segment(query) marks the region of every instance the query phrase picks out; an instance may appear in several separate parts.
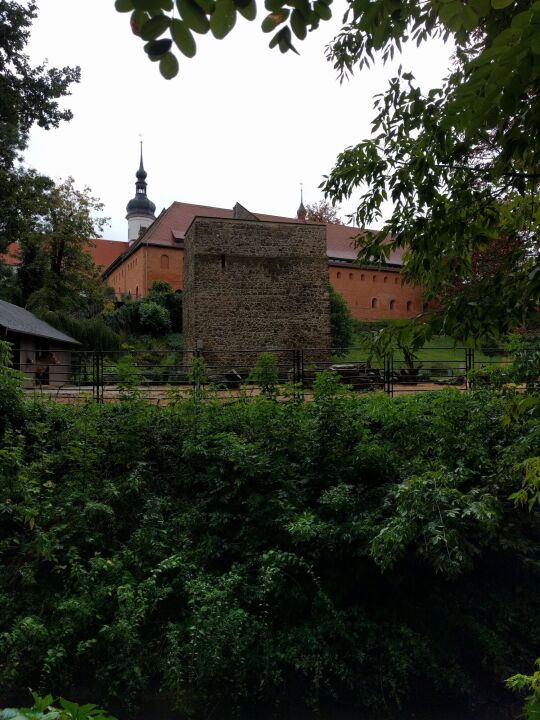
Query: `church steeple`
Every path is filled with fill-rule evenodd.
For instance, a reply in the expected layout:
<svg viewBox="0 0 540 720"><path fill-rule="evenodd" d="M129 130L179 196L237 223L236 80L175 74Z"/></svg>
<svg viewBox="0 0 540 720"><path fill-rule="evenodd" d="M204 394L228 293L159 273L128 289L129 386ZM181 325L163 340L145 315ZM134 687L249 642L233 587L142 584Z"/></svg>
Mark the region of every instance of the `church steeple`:
<svg viewBox="0 0 540 720"><path fill-rule="evenodd" d="M146 180L147 174L144 168L143 157L142 139L140 142L140 163L139 168L136 174L136 181L135 185L136 189L135 195L129 202L126 207L127 213L126 218L128 221L128 239L130 243L134 242L139 236L142 230L146 229L155 219L155 204L148 199L147 194L147 185Z"/></svg>
<svg viewBox="0 0 540 720"><path fill-rule="evenodd" d="M297 219L302 222L306 222L306 209L303 203L303 185L304 184L300 183L301 189L301 201L297 211Z"/></svg>

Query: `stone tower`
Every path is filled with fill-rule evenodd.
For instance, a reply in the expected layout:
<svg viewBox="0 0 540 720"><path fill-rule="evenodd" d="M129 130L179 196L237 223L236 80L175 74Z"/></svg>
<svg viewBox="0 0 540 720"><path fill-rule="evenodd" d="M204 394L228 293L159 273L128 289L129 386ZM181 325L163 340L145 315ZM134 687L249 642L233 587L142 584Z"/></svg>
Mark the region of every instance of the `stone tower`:
<svg viewBox="0 0 540 720"><path fill-rule="evenodd" d="M278 356L290 357L295 348L323 348L309 353L312 360L328 359L330 336L328 273L325 226L306 223L196 217L186 232L184 264L184 346L187 351L199 350L208 362L237 365L252 361L262 351L275 351Z"/></svg>

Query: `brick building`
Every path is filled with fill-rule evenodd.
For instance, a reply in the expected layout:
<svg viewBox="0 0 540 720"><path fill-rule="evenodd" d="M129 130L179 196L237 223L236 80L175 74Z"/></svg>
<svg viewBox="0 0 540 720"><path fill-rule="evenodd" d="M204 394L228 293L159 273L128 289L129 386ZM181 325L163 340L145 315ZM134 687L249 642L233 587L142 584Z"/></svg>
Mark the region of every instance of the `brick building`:
<svg viewBox="0 0 540 720"><path fill-rule="evenodd" d="M97 239L90 242L88 250L98 267L103 269L103 277L119 299L126 296L134 298L144 297L155 280L167 281L174 290L184 290L184 244L186 231L196 217L228 219L248 219L269 222L286 223L290 226L304 223L303 204L299 208L296 219L259 213L253 214L238 204L233 209L219 208L189 203L175 202L155 217L155 205L148 199L146 177L141 150L140 166L136 174L135 196L127 204L128 242ZM384 267L361 267L355 264L357 253L354 242L360 230L350 226L330 224L325 226L328 278L337 291L345 298L355 318L361 320L400 319L413 317L421 312L423 308L421 288L401 282L401 253L393 253ZM14 242L0 259L15 268L20 262L17 256L17 247Z"/></svg>
<svg viewBox="0 0 540 720"><path fill-rule="evenodd" d="M241 219L285 223L291 228L304 223L303 204L299 208L296 219L250 212L238 204L232 209L219 208L179 202L175 202L154 218L155 206L146 197L146 177L141 156L141 163L137 173L136 194L127 207L128 231L129 243L122 243L117 256L105 270L104 279L113 289L119 299L125 296L144 297L155 280L165 280L175 290L184 290L184 259L186 231L196 217L227 219ZM401 277L401 253L391 253L388 264L383 267L361 267L354 264L357 254L355 239L359 232L358 228L334 224L325 225L328 278L335 288L346 300L355 318L362 320L401 319L413 317L421 312L423 307L421 288L403 283Z"/></svg>

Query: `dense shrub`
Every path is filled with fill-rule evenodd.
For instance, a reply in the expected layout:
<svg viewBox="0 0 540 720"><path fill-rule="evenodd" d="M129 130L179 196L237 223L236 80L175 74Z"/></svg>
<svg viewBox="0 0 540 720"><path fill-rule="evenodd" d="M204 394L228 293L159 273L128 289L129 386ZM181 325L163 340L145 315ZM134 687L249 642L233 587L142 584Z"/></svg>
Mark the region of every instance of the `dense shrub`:
<svg viewBox="0 0 540 720"><path fill-rule="evenodd" d="M156 302L150 301L144 301L139 305L140 326L143 331L152 335L163 335L169 332L171 328L170 317L166 308Z"/></svg>
<svg viewBox="0 0 540 720"><path fill-rule="evenodd" d="M12 344L0 339L0 438L13 421L20 421L23 411L22 381L23 377L20 372L13 370L11 358L12 354Z"/></svg>
<svg viewBox="0 0 540 720"><path fill-rule="evenodd" d="M538 430L526 413L518 422L504 425L505 400L487 393L462 395L451 390L394 400L385 396L351 397L342 394L331 375L318 379L314 403L277 402L263 398L230 404L189 400L161 409L136 400L78 408L34 402L4 436L0 453L0 703L10 694L24 700L27 686L73 697L72 688L83 685L97 702L137 700L144 694L160 690L171 705L196 714L210 705L216 715L246 701L280 700L284 692L312 701L335 694L341 701L396 716L398 705L416 697L429 698L434 718L440 696L467 704L497 696L507 676L531 666L540 642L539 517L507 499L520 484L524 460L540 453Z"/></svg>
<svg viewBox="0 0 540 720"><path fill-rule="evenodd" d="M353 341L354 331L354 321L348 305L344 298L329 283L331 347L336 356L345 356L348 352Z"/></svg>
<svg viewBox="0 0 540 720"><path fill-rule="evenodd" d="M76 318L68 313L61 311L50 311L46 310L40 312L39 316L54 327L68 334L72 337L80 342L83 350L102 351L114 351L120 348L120 338L117 333L112 330L101 316L83 319Z"/></svg>
<svg viewBox="0 0 540 720"><path fill-rule="evenodd" d="M112 312L106 313L104 317L107 323L114 331L130 335L143 335L147 333L156 336L164 335L170 332L180 333L182 329L182 295L172 291L170 284L160 281L155 281L149 291L147 297L133 301L128 301Z"/></svg>

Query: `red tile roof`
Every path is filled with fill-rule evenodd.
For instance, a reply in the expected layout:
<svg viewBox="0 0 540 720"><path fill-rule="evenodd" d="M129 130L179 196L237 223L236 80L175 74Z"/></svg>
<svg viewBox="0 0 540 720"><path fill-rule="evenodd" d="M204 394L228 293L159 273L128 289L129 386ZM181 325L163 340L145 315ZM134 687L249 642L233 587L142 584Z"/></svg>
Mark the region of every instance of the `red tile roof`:
<svg viewBox="0 0 540 720"><path fill-rule="evenodd" d="M10 243L5 254L0 254L0 262L10 266L16 266L20 264L20 259L18 253L19 247L18 243Z"/></svg>
<svg viewBox="0 0 540 720"><path fill-rule="evenodd" d="M87 250L92 257L97 267L103 269L107 267L120 255L129 247L127 242L116 241L101 239L92 239ZM18 243L12 243L8 245L6 254L0 255L0 261L11 266L16 266L20 264L19 247Z"/></svg>
<svg viewBox="0 0 540 720"><path fill-rule="evenodd" d="M224 218L233 218L233 209L227 209L188 203L174 202L169 208L162 212L149 228L143 237L142 243L176 246L175 238L182 237L196 216ZM357 255L354 240L360 230L351 226L328 224L326 228L327 232L327 254L329 258L347 261L353 261ZM288 222L300 222L295 218L291 218L260 213L255 214L261 221ZM392 252L388 262L401 264L402 252Z"/></svg>
<svg viewBox="0 0 540 720"><path fill-rule="evenodd" d="M97 268L106 269L117 257L127 250L128 246L127 242L107 240L105 239L93 239L88 247L88 251L92 257Z"/></svg>

